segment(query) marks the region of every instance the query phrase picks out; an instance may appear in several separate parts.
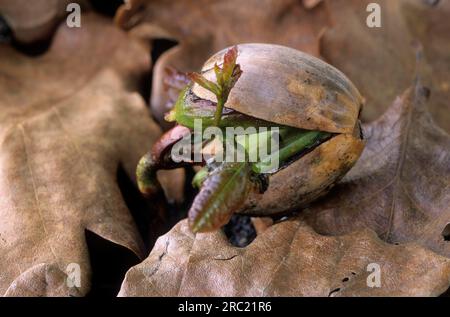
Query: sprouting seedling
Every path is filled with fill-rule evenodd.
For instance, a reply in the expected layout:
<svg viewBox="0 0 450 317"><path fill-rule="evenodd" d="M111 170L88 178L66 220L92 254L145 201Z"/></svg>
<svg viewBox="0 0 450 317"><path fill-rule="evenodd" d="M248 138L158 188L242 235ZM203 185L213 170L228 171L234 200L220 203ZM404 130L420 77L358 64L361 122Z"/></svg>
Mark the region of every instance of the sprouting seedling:
<svg viewBox="0 0 450 317"><path fill-rule="evenodd" d="M204 88L214 93L217 99L217 106L214 117L215 125L218 126L221 120L223 108L227 100L231 90L241 75L242 71L239 64L236 64L238 53L237 46L234 46L225 53L222 68L221 68L215 63L214 68L217 84L205 78L202 74L196 73L189 73L188 75L190 79Z"/></svg>

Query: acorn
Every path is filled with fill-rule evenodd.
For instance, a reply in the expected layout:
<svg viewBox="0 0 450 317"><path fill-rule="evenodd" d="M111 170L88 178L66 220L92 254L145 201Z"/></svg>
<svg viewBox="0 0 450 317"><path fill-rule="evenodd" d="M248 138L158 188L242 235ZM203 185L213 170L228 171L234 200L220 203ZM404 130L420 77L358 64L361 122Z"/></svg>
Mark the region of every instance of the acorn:
<svg viewBox="0 0 450 317"><path fill-rule="evenodd" d="M328 192L351 168L360 156L365 144L359 120L363 99L355 86L344 74L324 61L294 49L273 44L240 44L234 47L222 50L206 61L200 73L188 74L192 81L181 93L174 108L167 116L167 120L176 122L177 126L165 134L141 160L137 169L138 186L143 193L151 195L160 189L155 175L157 170L189 165L202 165L192 183L200 189L189 211L189 221L193 232L202 232L215 230L227 223L234 212L257 216L284 215L301 208ZM173 149L185 140L184 147L195 147L192 136L195 125L200 122L203 133L210 127L225 132L220 136L201 141L201 149L206 152L215 142L223 145L222 150L209 152L209 159L196 160L191 154L182 161L175 160ZM236 155L227 156L229 150L225 145L235 145L246 154L244 159L236 160ZM225 130L242 126L241 134L230 137ZM268 153L261 153L261 144L270 149ZM222 159L216 159L219 152Z"/></svg>

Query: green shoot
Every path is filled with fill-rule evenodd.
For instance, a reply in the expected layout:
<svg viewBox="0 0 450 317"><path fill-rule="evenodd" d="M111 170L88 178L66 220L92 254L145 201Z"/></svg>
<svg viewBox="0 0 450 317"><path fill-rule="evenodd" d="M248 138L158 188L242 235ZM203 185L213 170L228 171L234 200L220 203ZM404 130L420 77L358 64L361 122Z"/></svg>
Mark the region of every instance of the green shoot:
<svg viewBox="0 0 450 317"><path fill-rule="evenodd" d="M214 117L215 126L219 126L222 116L224 106L228 99L229 94L242 73L239 64L236 64L238 53L237 46L234 46L225 53L222 68L220 68L216 63L214 66L214 70L216 78L216 83L213 82L205 78L202 74L196 73L189 73L188 75L190 79L204 88L214 93L217 99L217 105Z"/></svg>

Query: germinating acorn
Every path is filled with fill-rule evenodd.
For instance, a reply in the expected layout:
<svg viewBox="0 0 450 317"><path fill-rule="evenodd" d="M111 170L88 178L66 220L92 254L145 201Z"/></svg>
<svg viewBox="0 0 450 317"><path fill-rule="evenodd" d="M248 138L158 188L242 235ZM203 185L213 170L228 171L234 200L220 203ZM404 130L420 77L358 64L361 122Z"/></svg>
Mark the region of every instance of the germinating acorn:
<svg viewBox="0 0 450 317"><path fill-rule="evenodd" d="M302 207L324 194L353 166L363 150L364 144L358 118L364 100L357 89L343 73L319 59L291 48L268 44L241 44L216 53L204 65L200 73L188 74L192 81L181 93L173 110L168 114L167 119L178 123L173 129L167 132L141 160L137 169L138 184L142 193L151 194L160 189L155 175L157 170L174 168L184 165L203 165L194 178L193 184L200 189L189 212L190 226L195 233L214 230L227 223L233 213L244 213L256 216L281 215ZM192 157L181 162L173 158L173 146L192 134L196 122L201 122L203 131L214 126L225 132L229 127L242 127L244 131L241 135L229 135L203 140L201 147L207 153L214 143L223 144L223 159L213 158L197 161ZM244 159L236 160L236 156L227 157L229 144L235 145L246 154ZM279 142L271 143L275 139Z"/></svg>

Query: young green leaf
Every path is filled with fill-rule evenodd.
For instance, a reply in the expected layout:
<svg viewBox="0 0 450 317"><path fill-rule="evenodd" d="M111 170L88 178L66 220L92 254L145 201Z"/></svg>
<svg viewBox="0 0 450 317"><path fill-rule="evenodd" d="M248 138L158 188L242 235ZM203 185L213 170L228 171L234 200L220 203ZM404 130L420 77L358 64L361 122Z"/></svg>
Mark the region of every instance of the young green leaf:
<svg viewBox="0 0 450 317"><path fill-rule="evenodd" d="M221 93L221 89L218 85L211 81L207 79L202 75L194 72L195 73L188 73L188 77L193 81L201 86L206 89L212 92L216 95L220 95Z"/></svg>
<svg viewBox="0 0 450 317"><path fill-rule="evenodd" d="M192 186L198 189L201 188L204 182L208 176L209 171L207 166L205 166L197 172L194 176L192 180Z"/></svg>
<svg viewBox="0 0 450 317"><path fill-rule="evenodd" d="M223 87L224 82L223 81L222 71L220 67L216 64L214 66L214 70L217 82L217 84L220 86L218 87Z"/></svg>
<svg viewBox="0 0 450 317"><path fill-rule="evenodd" d="M217 104L214 117L215 125L219 126L222 116L224 105L228 99L228 95L241 75L242 72L239 66L236 62L238 53L238 48L235 46L228 50L225 54L222 69L215 63L214 70L217 84L207 79L202 75L198 73L189 73L188 76L190 79L204 88L214 93L217 99Z"/></svg>

